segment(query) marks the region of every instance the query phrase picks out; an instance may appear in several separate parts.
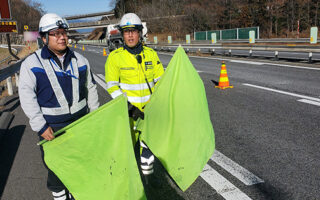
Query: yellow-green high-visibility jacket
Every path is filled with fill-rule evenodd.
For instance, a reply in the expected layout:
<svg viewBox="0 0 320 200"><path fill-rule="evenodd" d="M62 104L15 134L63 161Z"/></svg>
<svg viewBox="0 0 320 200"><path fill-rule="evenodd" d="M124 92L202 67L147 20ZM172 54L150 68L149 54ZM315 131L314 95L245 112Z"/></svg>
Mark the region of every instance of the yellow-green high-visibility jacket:
<svg viewBox="0 0 320 200"><path fill-rule="evenodd" d="M146 77L152 91L153 92L155 84L157 83L164 72L163 67L156 52L152 49L148 47L143 46L143 51L139 54L142 59L142 63L139 65L136 56L132 54L122 47L110 53L107 59L105 66L105 77L107 85L107 90L110 95L114 98L124 93L126 93L129 102L143 111L143 108L149 100L150 96L150 91L146 82L145 77Z"/></svg>

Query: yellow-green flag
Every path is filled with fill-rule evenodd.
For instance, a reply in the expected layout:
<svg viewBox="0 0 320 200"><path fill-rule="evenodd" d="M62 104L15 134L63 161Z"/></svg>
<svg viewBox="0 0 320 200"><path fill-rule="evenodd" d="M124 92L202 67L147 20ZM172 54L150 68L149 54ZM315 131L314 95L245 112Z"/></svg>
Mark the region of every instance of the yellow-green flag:
<svg viewBox="0 0 320 200"><path fill-rule="evenodd" d="M48 166L59 178L65 185L75 198L77 200L131 200L146 199L135 158L130 130L127 106L127 100L123 95L104 105L98 109L64 128L65 133L52 141L43 144L45 155L45 161Z"/></svg>
<svg viewBox="0 0 320 200"><path fill-rule="evenodd" d="M154 154L161 162L171 176L180 188L184 191L194 182L213 153L215 146L214 132L210 118L205 90L203 83L200 77L187 56L182 47L179 47L172 58L164 74L161 78L152 95L150 101L146 106L144 111L145 115L144 121L139 124L138 128L142 131L141 138L148 146Z"/></svg>

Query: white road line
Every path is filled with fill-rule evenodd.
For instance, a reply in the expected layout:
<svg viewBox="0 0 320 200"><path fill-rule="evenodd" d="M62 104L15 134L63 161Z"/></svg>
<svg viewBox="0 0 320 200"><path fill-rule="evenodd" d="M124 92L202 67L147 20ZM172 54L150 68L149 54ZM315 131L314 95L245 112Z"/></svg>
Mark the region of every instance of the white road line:
<svg viewBox="0 0 320 200"><path fill-rule="evenodd" d="M257 62L249 61L235 60L229 60L230 62L239 63L249 64L256 65L263 65L266 63Z"/></svg>
<svg viewBox="0 0 320 200"><path fill-rule="evenodd" d="M265 63L268 65L278 66L291 68L304 69L319 70L320 70L320 68L306 67L297 66L291 65L280 64L270 63Z"/></svg>
<svg viewBox="0 0 320 200"><path fill-rule="evenodd" d="M301 102L314 105L319 106L320 106L320 102L318 101L313 101L305 99L301 99L297 101Z"/></svg>
<svg viewBox="0 0 320 200"><path fill-rule="evenodd" d="M107 84L103 81L97 76L94 74L93 74L95 81L102 87L106 90L107 90Z"/></svg>
<svg viewBox="0 0 320 200"><path fill-rule="evenodd" d="M217 150L216 149L211 159L212 160L231 174L237 178L246 185L248 186L260 183L263 183L264 181L250 172L249 171L230 159Z"/></svg>
<svg viewBox="0 0 320 200"><path fill-rule="evenodd" d="M97 74L98 78L99 76L105 83L105 76L102 74Z"/></svg>
<svg viewBox="0 0 320 200"><path fill-rule="evenodd" d="M218 194L219 194L227 200L251 200L251 198L249 197L235 186L207 164L204 168L204 169L200 175L212 188L216 190Z"/></svg>
<svg viewBox="0 0 320 200"><path fill-rule="evenodd" d="M320 102L320 98L311 97L303 95L301 95L293 93L283 91L270 88L259 86L251 84L244 83L243 85L247 86L261 89L265 90L279 93L287 95L301 98L310 100Z"/></svg>

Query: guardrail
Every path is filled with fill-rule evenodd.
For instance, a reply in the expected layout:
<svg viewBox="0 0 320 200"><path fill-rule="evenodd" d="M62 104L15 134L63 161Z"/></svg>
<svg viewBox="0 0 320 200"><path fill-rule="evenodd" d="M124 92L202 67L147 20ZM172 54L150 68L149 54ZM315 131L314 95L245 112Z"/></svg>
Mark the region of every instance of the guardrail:
<svg viewBox="0 0 320 200"><path fill-rule="evenodd" d="M15 54L12 52L9 35L7 33L7 43L8 41L7 47L2 45L0 46L3 48L8 48L9 52L11 55L1 61L1 63L6 61L10 59L11 57L11 56L15 58L17 60L11 60L7 63L9 64L12 61L18 61L18 62L7 67L1 70L0 71L0 81L7 80L7 84L8 94L9 96L13 95L12 76L14 74L15 74L16 86L18 86L19 78L18 74L16 73L20 70L21 64L21 63L24 59L22 60ZM13 49L17 52L16 53L18 52L17 49Z"/></svg>
<svg viewBox="0 0 320 200"><path fill-rule="evenodd" d="M320 60L320 49L300 49L278 48L273 48L269 47L267 48L251 47L243 48L231 47L227 48L223 47L192 47L184 46L185 51L188 53L198 53L211 54L212 56L216 55L227 56L235 56L252 58L256 57L263 58L270 58L274 60L284 59L286 60L303 61L307 61L308 63L319 62ZM156 50L161 51L174 52L178 46L158 46L148 45L152 48ZM300 56L298 58L297 54Z"/></svg>
<svg viewBox="0 0 320 200"><path fill-rule="evenodd" d="M15 76L15 83L18 88L19 78L19 76L17 72L20 70L21 64L23 60L18 60L20 61L7 67L1 70L0 71L0 81L7 80L7 84L8 94L9 96L13 95L12 77L14 74Z"/></svg>
<svg viewBox="0 0 320 200"><path fill-rule="evenodd" d="M307 61L308 63L319 62L320 60L320 46L312 45L294 45L290 44L284 45L254 45L245 43L240 45L238 44L231 45L217 44L181 44L186 52L195 53L201 53L214 55L229 56L237 56L244 57L253 58L257 57L277 60L281 59L297 61ZM147 45L158 51L164 51L171 52L175 51L179 44L157 44L147 43ZM79 44L85 45L89 45L107 47L105 40L98 40L96 41L83 41ZM299 54L300 58L296 56Z"/></svg>
<svg viewBox="0 0 320 200"><path fill-rule="evenodd" d="M2 81L9 77L10 76L14 75L16 73L20 70L21 64L23 60L20 61L5 68L0 70L0 81Z"/></svg>

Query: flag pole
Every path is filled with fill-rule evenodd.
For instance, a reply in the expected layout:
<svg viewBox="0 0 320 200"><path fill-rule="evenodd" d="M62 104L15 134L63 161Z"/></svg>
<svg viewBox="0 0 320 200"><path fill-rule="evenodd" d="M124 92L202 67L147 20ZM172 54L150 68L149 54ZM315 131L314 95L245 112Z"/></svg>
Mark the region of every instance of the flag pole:
<svg viewBox="0 0 320 200"><path fill-rule="evenodd" d="M55 136L55 137L60 134L64 132L65 130L66 129L61 129L56 132L52 134ZM42 140L36 144L39 146L42 145L47 142L49 141L45 139L43 140Z"/></svg>

